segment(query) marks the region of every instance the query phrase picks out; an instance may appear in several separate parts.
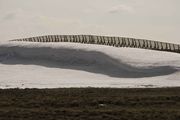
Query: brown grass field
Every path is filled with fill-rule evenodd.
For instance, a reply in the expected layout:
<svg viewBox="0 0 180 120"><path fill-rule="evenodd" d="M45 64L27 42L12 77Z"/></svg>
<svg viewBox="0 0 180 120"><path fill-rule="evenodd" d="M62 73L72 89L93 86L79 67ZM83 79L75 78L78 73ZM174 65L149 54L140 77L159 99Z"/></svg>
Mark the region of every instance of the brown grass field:
<svg viewBox="0 0 180 120"><path fill-rule="evenodd" d="M159 88L133 89L124 89L102 88L62 88L58 89L8 89L0 90L0 120L63 120L117 120L180 120L180 88Z"/></svg>

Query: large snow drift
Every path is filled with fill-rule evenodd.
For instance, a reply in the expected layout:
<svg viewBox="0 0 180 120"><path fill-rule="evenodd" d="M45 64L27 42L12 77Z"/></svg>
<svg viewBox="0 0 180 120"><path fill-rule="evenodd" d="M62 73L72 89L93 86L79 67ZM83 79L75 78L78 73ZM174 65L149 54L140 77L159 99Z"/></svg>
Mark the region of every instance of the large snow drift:
<svg viewBox="0 0 180 120"><path fill-rule="evenodd" d="M72 43L42 43L20 42L5 42L0 44L0 88L13 88L17 87L24 88L33 88L31 87L40 88L69 87L136 87L163 87L180 86L180 54L155 51L147 50L143 50L131 48L116 48L107 46L97 45L91 45Z"/></svg>

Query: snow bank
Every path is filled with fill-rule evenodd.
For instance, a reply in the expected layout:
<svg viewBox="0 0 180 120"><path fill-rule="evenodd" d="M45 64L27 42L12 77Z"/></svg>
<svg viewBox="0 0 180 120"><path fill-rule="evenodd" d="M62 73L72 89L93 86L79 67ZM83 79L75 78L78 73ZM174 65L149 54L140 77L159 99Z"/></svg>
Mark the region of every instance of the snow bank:
<svg viewBox="0 0 180 120"><path fill-rule="evenodd" d="M106 46L98 45L92 45L69 43L44 43L10 42L0 43L0 75L1 81L0 88L11 88L18 87L22 88L31 87L41 88L66 87L85 87L89 86L94 87L138 87L149 86L153 87L174 86L180 86L180 79L179 81L180 74L180 55L175 53L169 53L156 51L146 50L141 50L133 48L115 48ZM176 82L170 81L172 79Z"/></svg>

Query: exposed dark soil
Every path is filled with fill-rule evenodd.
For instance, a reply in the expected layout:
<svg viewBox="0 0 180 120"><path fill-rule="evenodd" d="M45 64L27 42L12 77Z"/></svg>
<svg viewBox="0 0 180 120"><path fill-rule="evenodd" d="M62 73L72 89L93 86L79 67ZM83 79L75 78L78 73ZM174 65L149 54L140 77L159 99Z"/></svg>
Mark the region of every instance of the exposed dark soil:
<svg viewBox="0 0 180 120"><path fill-rule="evenodd" d="M56 120L54 119L63 120L118 120L180 120L180 88L172 88L140 89L127 89L95 88L71 88L67 89L64 88L60 89L10 89L0 90L0 120Z"/></svg>

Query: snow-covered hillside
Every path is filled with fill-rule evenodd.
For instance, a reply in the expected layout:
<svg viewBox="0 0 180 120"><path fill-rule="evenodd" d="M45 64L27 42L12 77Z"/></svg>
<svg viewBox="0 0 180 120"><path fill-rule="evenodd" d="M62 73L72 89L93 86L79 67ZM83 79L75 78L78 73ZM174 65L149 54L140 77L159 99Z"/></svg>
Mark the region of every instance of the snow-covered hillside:
<svg viewBox="0 0 180 120"><path fill-rule="evenodd" d="M43 88L66 87L152 87L180 86L180 54L147 50L131 48L117 48L100 45L92 45L72 43L41 43L19 42L7 42L10 40L25 38L34 36L53 35L77 35L82 34L86 35L117 36L151 40L171 43L180 44L180 36L178 31L180 31L180 0L0 0L0 88L27 88Z"/></svg>
<svg viewBox="0 0 180 120"><path fill-rule="evenodd" d="M69 87L137 87L163 87L180 86L180 54L147 50L144 50L132 48L116 48L107 46L99 45L92 45L72 43L42 43L20 42L2 42L0 45L0 88L46 88Z"/></svg>

